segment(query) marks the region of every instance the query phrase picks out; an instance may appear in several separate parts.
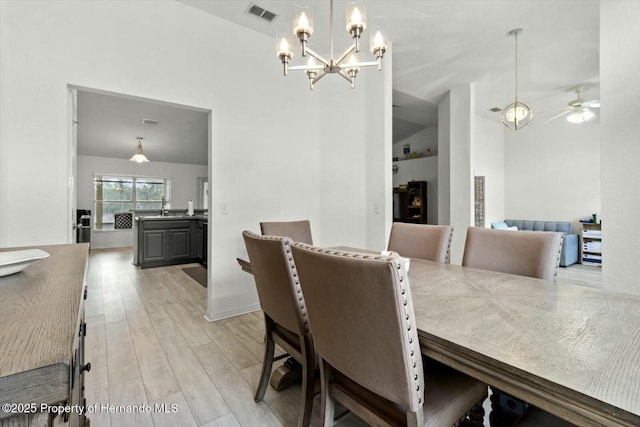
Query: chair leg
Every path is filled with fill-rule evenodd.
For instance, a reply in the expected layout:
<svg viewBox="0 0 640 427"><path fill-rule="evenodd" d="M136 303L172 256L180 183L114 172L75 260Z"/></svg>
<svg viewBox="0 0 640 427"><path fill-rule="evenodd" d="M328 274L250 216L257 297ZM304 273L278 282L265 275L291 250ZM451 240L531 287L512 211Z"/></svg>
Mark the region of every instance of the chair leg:
<svg viewBox="0 0 640 427"><path fill-rule="evenodd" d="M273 363L275 348L275 343L272 336L273 325L274 321L265 314L265 347L263 363L261 375L254 398L255 402L259 402L263 400L268 385Z"/></svg>
<svg viewBox="0 0 640 427"><path fill-rule="evenodd" d="M321 389L322 421L322 425L325 427L330 427L334 425L335 405L333 400L330 395L330 391L332 375L332 367L321 358L320 359L319 363L320 367Z"/></svg>
<svg viewBox="0 0 640 427"><path fill-rule="evenodd" d="M302 367L302 388L301 405L298 426L301 427L309 427L312 411L314 395L315 371L315 353L311 338L307 336L308 337L301 337L301 351L303 360Z"/></svg>

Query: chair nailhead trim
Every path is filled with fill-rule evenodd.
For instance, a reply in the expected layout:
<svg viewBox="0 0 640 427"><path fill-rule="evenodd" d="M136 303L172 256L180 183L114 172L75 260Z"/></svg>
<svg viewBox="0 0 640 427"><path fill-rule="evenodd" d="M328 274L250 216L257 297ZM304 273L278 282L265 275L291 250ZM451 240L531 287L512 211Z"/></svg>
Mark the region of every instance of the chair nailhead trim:
<svg viewBox="0 0 640 427"><path fill-rule="evenodd" d="M405 286L406 280L404 280L406 272L401 269L401 265L396 256L371 255L354 253L321 248L302 243L295 243L296 246L314 252L344 257L349 257L359 259L369 259L387 261L392 259L396 268L400 274L399 279L401 295L405 295L406 291ZM403 298L403 305L405 312L405 319L407 323L407 327L409 350L412 366L414 370L414 374L413 378L415 382L416 391L420 392L419 376L417 370L417 364L416 357L421 357L421 353L416 351L416 345L413 341L410 311L407 310L408 306L408 301ZM421 405L423 401L422 396L418 395L417 398L418 404ZM449 242L449 248L451 241L451 236Z"/></svg>

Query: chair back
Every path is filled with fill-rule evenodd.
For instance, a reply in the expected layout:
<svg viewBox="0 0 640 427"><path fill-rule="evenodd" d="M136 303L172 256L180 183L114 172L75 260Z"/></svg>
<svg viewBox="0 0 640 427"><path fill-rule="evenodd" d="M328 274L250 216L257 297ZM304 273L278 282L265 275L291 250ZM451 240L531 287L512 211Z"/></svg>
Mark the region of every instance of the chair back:
<svg viewBox="0 0 640 427"><path fill-rule="evenodd" d="M517 231L468 227L462 265L500 272L549 280L555 280L560 259L563 237L563 233L557 232Z"/></svg>
<svg viewBox="0 0 640 427"><path fill-rule="evenodd" d="M299 221L271 222L260 222L261 232L264 235L279 236L284 236L288 237L295 242L301 242L309 244L313 244L311 232L310 223L308 220L303 220Z"/></svg>
<svg viewBox="0 0 640 427"><path fill-rule="evenodd" d="M451 241L453 230L452 226L442 225L417 224L394 222L392 226L389 239L388 250L399 253L402 257L417 258L445 263L449 263L449 256Z"/></svg>
<svg viewBox="0 0 640 427"><path fill-rule="evenodd" d="M250 261L262 311L278 324L302 336L308 328L304 313L300 307L304 307L304 299L295 280L295 266L291 252L292 241L289 237L269 236L261 236L249 231L244 231L243 236Z"/></svg>
<svg viewBox="0 0 640 427"><path fill-rule="evenodd" d="M391 256L369 255L323 249L299 243L294 243L293 252L302 289L306 301L310 329L318 355L335 370L374 393L393 402L406 411L415 412L422 410L424 392L423 367L415 323L411 294L403 260L396 254Z"/></svg>

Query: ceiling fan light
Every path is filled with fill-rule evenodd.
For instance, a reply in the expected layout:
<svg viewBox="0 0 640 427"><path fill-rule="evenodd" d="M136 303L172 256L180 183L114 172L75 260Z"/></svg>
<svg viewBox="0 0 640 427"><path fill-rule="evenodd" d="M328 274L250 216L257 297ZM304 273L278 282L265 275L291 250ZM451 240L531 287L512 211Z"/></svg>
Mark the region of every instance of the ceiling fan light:
<svg viewBox="0 0 640 427"><path fill-rule="evenodd" d="M571 123L578 124L583 123L592 119L595 117L595 114L589 109L585 107L578 107L568 116L567 116L566 120Z"/></svg>
<svg viewBox="0 0 640 427"><path fill-rule="evenodd" d="M584 121L588 121L594 118L595 116L595 114L588 108L584 107L583 110L583 115Z"/></svg>

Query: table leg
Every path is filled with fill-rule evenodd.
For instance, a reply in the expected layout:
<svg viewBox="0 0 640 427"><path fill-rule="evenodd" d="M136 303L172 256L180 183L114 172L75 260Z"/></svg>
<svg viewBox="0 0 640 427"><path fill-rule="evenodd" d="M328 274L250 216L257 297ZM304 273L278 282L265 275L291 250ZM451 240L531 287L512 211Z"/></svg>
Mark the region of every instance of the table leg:
<svg viewBox="0 0 640 427"><path fill-rule="evenodd" d="M271 376L270 383L275 390L280 391L301 380L302 376L302 365L290 356L281 366L274 370Z"/></svg>

